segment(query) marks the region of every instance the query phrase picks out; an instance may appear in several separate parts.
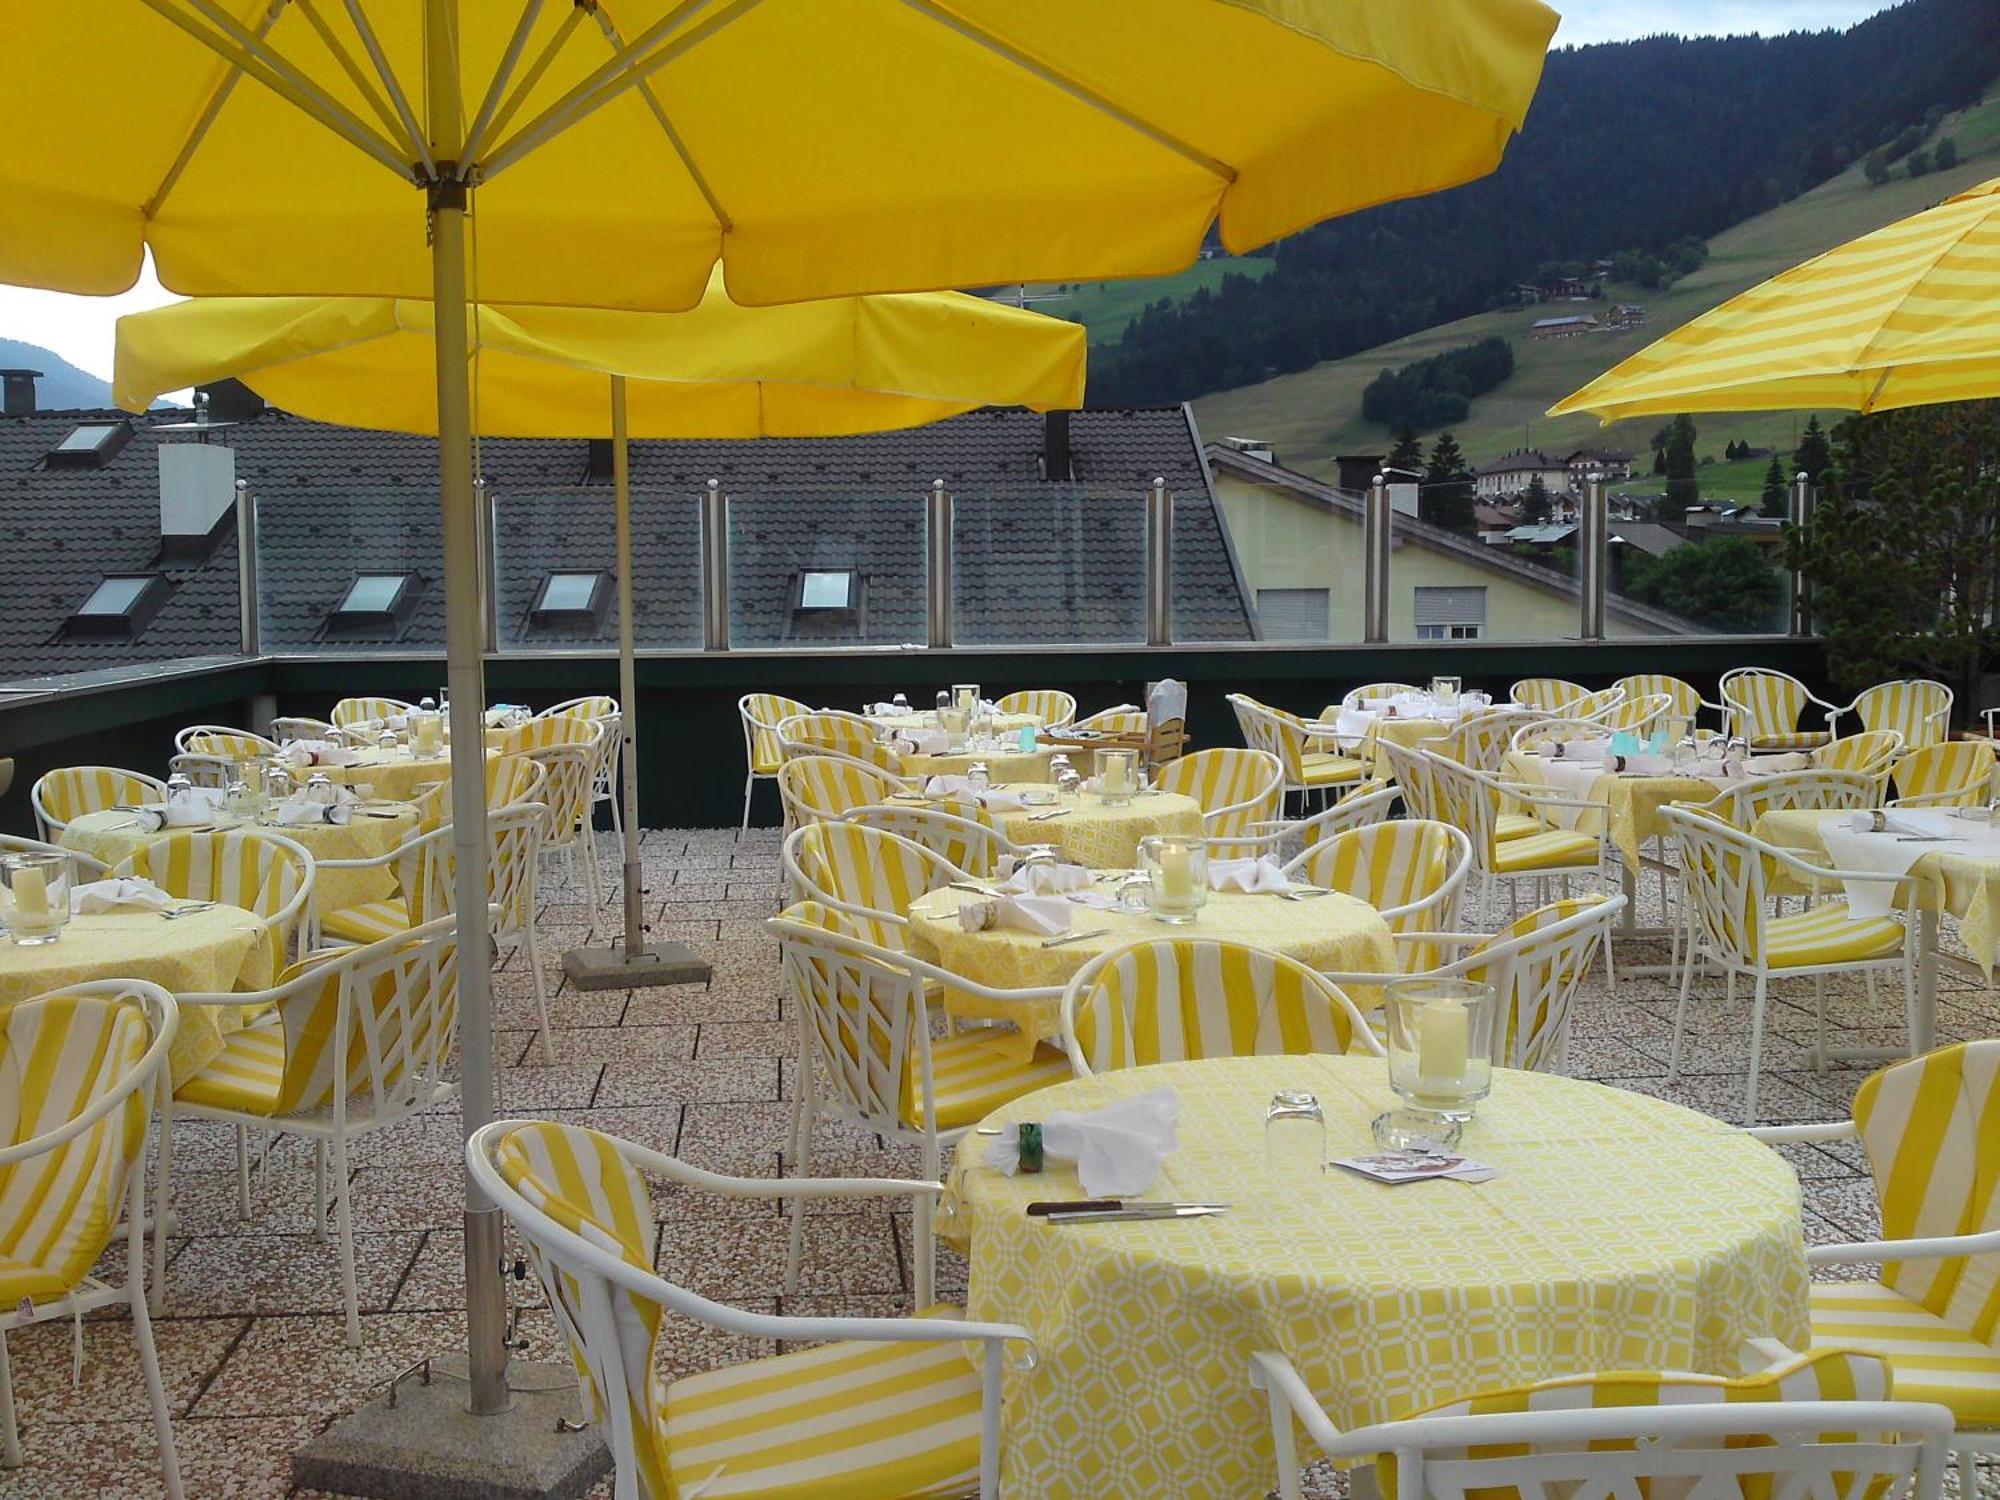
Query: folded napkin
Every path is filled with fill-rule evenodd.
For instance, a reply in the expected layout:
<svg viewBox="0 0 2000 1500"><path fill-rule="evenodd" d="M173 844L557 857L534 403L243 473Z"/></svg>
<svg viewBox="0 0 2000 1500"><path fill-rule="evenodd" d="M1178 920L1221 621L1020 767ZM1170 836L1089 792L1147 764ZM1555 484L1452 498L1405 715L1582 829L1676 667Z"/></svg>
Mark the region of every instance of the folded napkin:
<svg viewBox="0 0 2000 1500"><path fill-rule="evenodd" d="M1086 1195L1123 1197L1143 1193L1153 1186L1166 1159L1177 1149L1178 1098L1174 1091L1162 1087L1089 1111L1052 1111L1042 1123L1044 1160L1075 1162L1080 1183ZM984 1164L1009 1176L1019 1170L1018 1126L1009 1124L985 1149Z"/></svg>
<svg viewBox="0 0 2000 1500"><path fill-rule="evenodd" d="M1875 831L1873 811L1857 811L1846 819L1830 820L1821 827L1821 839L1832 866L1845 870L1874 872L1887 876L1903 876L1927 854L1939 848L1936 842L1917 842L1911 840L1963 836L1965 830L1946 814L1932 811L1885 811L1883 830ZM1858 919L1888 916L1896 904L1897 886L1887 879L1842 881L1850 914Z"/></svg>
<svg viewBox="0 0 2000 1500"><path fill-rule="evenodd" d="M226 794L218 788L195 787L172 793L164 804L156 804L134 809L135 814L145 822L151 830L180 827L202 827L215 822L221 814L226 801Z"/></svg>
<svg viewBox="0 0 2000 1500"><path fill-rule="evenodd" d="M293 767L302 768L318 765L345 766L353 759L353 753L346 747L324 739L298 739L283 747L280 753Z"/></svg>
<svg viewBox="0 0 2000 1500"><path fill-rule="evenodd" d="M1607 742L1600 739L1563 740L1559 745L1544 744L1537 753L1547 758L1591 764L1602 764L1607 751Z"/></svg>
<svg viewBox="0 0 2000 1500"><path fill-rule="evenodd" d="M863 717L900 717L913 712L908 705L899 706L892 702L877 702L866 705L863 710Z"/></svg>
<svg viewBox="0 0 2000 1500"><path fill-rule="evenodd" d="M1211 889L1219 891L1274 892L1289 890L1291 883L1275 860L1267 855L1254 858L1240 858L1211 861L1208 865L1208 878Z"/></svg>
<svg viewBox="0 0 2000 1500"><path fill-rule="evenodd" d="M119 908L162 910L173 904L174 898L151 881L137 877L117 877L75 885L69 893L71 915L102 913Z"/></svg>
<svg viewBox="0 0 2000 1500"><path fill-rule="evenodd" d="M940 730L905 730L898 733L895 741L896 747L901 753L931 755L943 753L949 749L951 736Z"/></svg>
<svg viewBox="0 0 2000 1500"><path fill-rule="evenodd" d="M1073 908L1066 900L1056 896L1017 895L999 899L966 903L958 908L959 923L964 931L1013 930L1040 936L1054 936L1070 930Z"/></svg>
<svg viewBox="0 0 2000 1500"><path fill-rule="evenodd" d="M1081 890L1091 886L1093 873L1082 866L1071 864L1025 865L1010 872L998 888L1013 894L1052 895ZM1002 863L1010 862L1013 856L1005 856Z"/></svg>
<svg viewBox="0 0 2000 1500"><path fill-rule="evenodd" d="M1769 775L1808 769L1813 765L1810 756L1805 753L1790 753L1750 756L1745 762L1745 770L1751 775Z"/></svg>
<svg viewBox="0 0 2000 1500"><path fill-rule="evenodd" d="M343 786L335 786L335 802L330 805L310 800L303 789L293 794L273 810L272 820L280 826L303 826L321 824L345 824L349 819L353 806L361 800L352 790Z"/></svg>
<svg viewBox="0 0 2000 1500"><path fill-rule="evenodd" d="M1674 769L1671 756L1650 751L1641 750L1622 757L1622 766L1618 768L1628 774L1651 775L1666 775Z"/></svg>
<svg viewBox="0 0 2000 1500"><path fill-rule="evenodd" d="M983 792L975 790L968 778L961 775L934 775L926 780L924 788L925 795L935 800L975 801L992 811L1018 811L1025 805L1019 795L1010 791L989 789Z"/></svg>
<svg viewBox="0 0 2000 1500"><path fill-rule="evenodd" d="M1336 738L1344 743L1357 742L1367 736L1375 727L1379 715L1359 709L1344 707L1338 711L1334 721Z"/></svg>

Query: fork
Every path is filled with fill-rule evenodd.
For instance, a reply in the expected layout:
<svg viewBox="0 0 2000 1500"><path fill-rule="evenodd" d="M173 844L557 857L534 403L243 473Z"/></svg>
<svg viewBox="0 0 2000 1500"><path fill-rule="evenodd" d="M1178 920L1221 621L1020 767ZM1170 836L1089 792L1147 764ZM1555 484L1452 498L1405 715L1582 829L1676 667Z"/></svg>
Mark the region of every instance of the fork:
<svg viewBox="0 0 2000 1500"><path fill-rule="evenodd" d="M213 901L191 903L173 908L163 909L160 914L164 920L171 920L199 913L213 908L220 903Z"/></svg>
<svg viewBox="0 0 2000 1500"><path fill-rule="evenodd" d="M1057 808L1048 811L1030 815L1028 821L1038 822L1047 821L1053 818L1067 815L1071 809L1063 808Z"/></svg>
<svg viewBox="0 0 2000 1500"><path fill-rule="evenodd" d="M1112 929L1105 928L1091 930L1079 931L1048 938L1042 939L1039 946L1044 949L1052 948L1088 938L1107 935Z"/></svg>
<svg viewBox="0 0 2000 1500"><path fill-rule="evenodd" d="M1287 888L1279 893L1283 899L1294 901L1303 901L1333 894L1331 889L1307 886Z"/></svg>

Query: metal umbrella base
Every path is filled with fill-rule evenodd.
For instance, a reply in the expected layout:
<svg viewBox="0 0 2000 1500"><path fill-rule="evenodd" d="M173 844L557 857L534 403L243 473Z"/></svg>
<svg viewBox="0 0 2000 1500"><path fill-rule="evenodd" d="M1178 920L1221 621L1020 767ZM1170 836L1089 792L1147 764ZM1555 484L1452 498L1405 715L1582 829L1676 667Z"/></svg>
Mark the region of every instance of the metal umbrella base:
<svg viewBox="0 0 2000 1500"><path fill-rule="evenodd" d="M711 966L683 942L648 944L631 953L621 945L578 948L565 952L562 965L571 986L580 991L619 989L706 983L711 975Z"/></svg>

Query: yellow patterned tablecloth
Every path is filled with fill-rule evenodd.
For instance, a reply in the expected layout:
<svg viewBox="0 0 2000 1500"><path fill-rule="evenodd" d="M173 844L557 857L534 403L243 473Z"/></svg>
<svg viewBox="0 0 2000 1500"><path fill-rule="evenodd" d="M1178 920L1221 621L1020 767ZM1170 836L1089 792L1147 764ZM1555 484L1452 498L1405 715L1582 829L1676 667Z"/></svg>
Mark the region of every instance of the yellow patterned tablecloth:
<svg viewBox="0 0 2000 1500"><path fill-rule="evenodd" d="M323 772L331 781L358 789L365 787L373 789L362 794L384 801L406 802L414 800L422 786L450 780L451 762L448 750L435 756L416 756L407 745L391 751L370 750L359 752L356 763L346 766L314 766L292 770L301 783ZM489 731L485 754L490 757L497 753L493 741L500 731Z"/></svg>
<svg viewBox="0 0 2000 1500"><path fill-rule="evenodd" d="M1735 783L1686 775L1644 775L1599 772L1589 784L1582 798L1604 805L1606 814L1581 813L1572 820L1559 820L1584 832L1605 831L1630 871L1638 871L1645 842L1664 833L1658 810L1671 803L1706 803ZM1568 797L1577 795L1570 786L1553 783L1540 756L1510 750L1504 760L1504 778L1528 784L1550 785L1553 794Z"/></svg>
<svg viewBox="0 0 2000 1500"><path fill-rule="evenodd" d="M303 825L282 827L260 821L249 826L290 838L304 846L316 861L365 859L384 855L415 834L418 814L412 806L389 803L354 816L344 825ZM131 814L108 811L81 815L66 826L59 839L63 847L83 853L113 867L136 850L176 830L149 830L133 826ZM319 869L315 872L315 905L324 912L388 898L396 891L394 877L385 867L361 871ZM240 820L226 815L215 823L218 828L245 826Z"/></svg>
<svg viewBox="0 0 2000 1500"><path fill-rule="evenodd" d="M935 775L964 776L975 762L986 764L992 784L1045 784L1050 781L1049 760L1057 751L1053 745L1027 753L1000 751L926 755L905 753L902 757L906 776L923 779Z"/></svg>
<svg viewBox="0 0 2000 1500"><path fill-rule="evenodd" d="M928 893L911 904L909 939L917 955L994 989L1061 987L1094 956L1142 939L1180 937L1227 939L1283 954L1320 970L1389 974L1398 963L1389 928L1374 908L1356 898L1338 893L1296 903L1270 893L1212 892L1195 923L1170 927L1145 914L1076 908L1072 931L1105 931L1051 948L1032 934L996 929L968 934L955 916L959 905L982 899L973 893L945 889ZM1060 1004L1054 1000L1007 1004L947 991L944 1004L952 1015L1013 1021L1021 1028L1023 1055L1040 1039L1060 1040ZM1380 1003L1379 993L1355 990L1350 997L1364 1008ZM1107 881L1097 888L1108 893L1116 887Z"/></svg>
<svg viewBox="0 0 2000 1500"><path fill-rule="evenodd" d="M1246 1379L1253 1351L1283 1351L1341 1429L1350 1429L1482 1389L1593 1369L1673 1369L1736 1374L1741 1340L1758 1335L1805 1347L1807 1279L1798 1180L1776 1153L1718 1121L1646 1096L1555 1076L1498 1071L1462 1148L1500 1173L1482 1185L1440 1180L1386 1187L1343 1172L1271 1185L1263 1172L1263 1113L1275 1090L1311 1089L1325 1110L1330 1156L1370 1151L1369 1120L1393 1104L1381 1060L1312 1056L1179 1063L1110 1074L1040 1090L993 1113L987 1123L1040 1118L1169 1085L1179 1094L1179 1146L1147 1198L1230 1202L1228 1214L1195 1220L1057 1227L1023 1213L1027 1201L1083 1195L1070 1167L1009 1178L978 1164L980 1137L960 1149L941 1227L970 1251L969 1317L1024 1324L1037 1341L1038 1367L1007 1377L1000 1490L1007 1497L1264 1497L1275 1473L1268 1410Z"/></svg>
<svg viewBox="0 0 2000 1500"><path fill-rule="evenodd" d="M1405 748L1413 748L1443 737L1457 727L1458 718L1388 717L1362 709L1349 712L1349 723L1365 721L1368 728L1358 740L1340 737L1331 748L1368 761L1370 776L1393 779L1394 769L1379 747L1381 742L1387 740ZM1331 704L1322 711L1320 722L1331 724L1339 720L1342 711L1339 704Z"/></svg>
<svg viewBox="0 0 2000 1500"><path fill-rule="evenodd" d="M274 955L263 919L240 907L221 905L171 920L152 910L121 910L73 917L56 943L25 947L0 939L0 1003L10 1003L88 980L116 978L148 980L174 993L210 993L267 988L275 979ZM240 1025L240 1013L234 1007L184 1007L168 1063L176 1086L201 1069L221 1051L223 1035Z"/></svg>
<svg viewBox="0 0 2000 1500"><path fill-rule="evenodd" d="M1201 807L1193 799L1177 793L1151 793L1136 795L1124 805L1108 805L1092 793L1061 794L1054 805L993 812L993 820L1004 836L1016 845L1049 844L1057 847L1065 860L1099 869L1129 869L1137 865L1139 842L1146 837L1161 834L1199 835L1204 829ZM1067 809L1059 816L1037 818L1057 807Z"/></svg>
<svg viewBox="0 0 2000 1500"><path fill-rule="evenodd" d="M927 709L900 714L865 715L869 723L879 730L894 732L911 732L934 731L938 728L935 710ZM1015 732L1024 727L1042 728L1042 720L1036 715L1019 713L993 715L993 727L996 734Z"/></svg>
<svg viewBox="0 0 2000 1500"><path fill-rule="evenodd" d="M1960 938L1969 954L1991 980L2000 953L2000 860L1940 847L1925 852L1908 873L1919 882L1918 901L1925 909L1942 911L1958 918ZM1821 824L1828 819L1853 817L1851 812L1793 811L1763 813L1755 825L1754 836L1779 847L1802 850L1821 861L1829 857L1819 833Z"/></svg>

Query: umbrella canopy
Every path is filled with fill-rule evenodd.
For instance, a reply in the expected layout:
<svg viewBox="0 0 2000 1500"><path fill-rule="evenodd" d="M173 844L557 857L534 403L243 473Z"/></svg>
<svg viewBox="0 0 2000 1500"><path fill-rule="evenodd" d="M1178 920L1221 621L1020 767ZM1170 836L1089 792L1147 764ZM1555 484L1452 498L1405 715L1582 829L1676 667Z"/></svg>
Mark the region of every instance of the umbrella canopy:
<svg viewBox="0 0 2000 1500"><path fill-rule="evenodd" d="M1753 411L1817 407L1870 411L2000 395L2000 179L1994 179L1914 215L1830 250L1731 299L1660 339L1549 409L1549 416L1589 410L1608 424L1623 418L1694 411Z"/></svg>
<svg viewBox="0 0 2000 1500"><path fill-rule="evenodd" d="M1086 333L1082 326L959 293L888 294L748 310L730 301L718 271L700 307L681 315L572 308L476 306L467 317L477 427L489 436L610 437L609 376L625 377L630 433L652 439L832 436L916 426L985 405L1019 405L1041 410L1079 406L1084 392ZM203 298L124 317L118 323L113 393L120 406L142 412L160 393L227 377L237 377L284 410L328 422L424 433L437 432L434 309L429 300L358 298Z"/></svg>
<svg viewBox="0 0 2000 1500"><path fill-rule="evenodd" d="M432 274L413 184L475 184L476 300L680 310L698 303L720 257L738 302L759 305L875 291L1166 273L1191 263L1213 221L1226 248L1241 252L1339 213L1473 179L1493 169L1530 103L1557 16L1532 0L852 0L620 0L449 5L446 80L425 5L377 0L108 0L107 4L10 6L0 71L11 136L0 162L0 280L103 295L131 285L150 244L164 285L190 295L361 294L431 298ZM454 94L457 128L441 132L430 114Z"/></svg>

